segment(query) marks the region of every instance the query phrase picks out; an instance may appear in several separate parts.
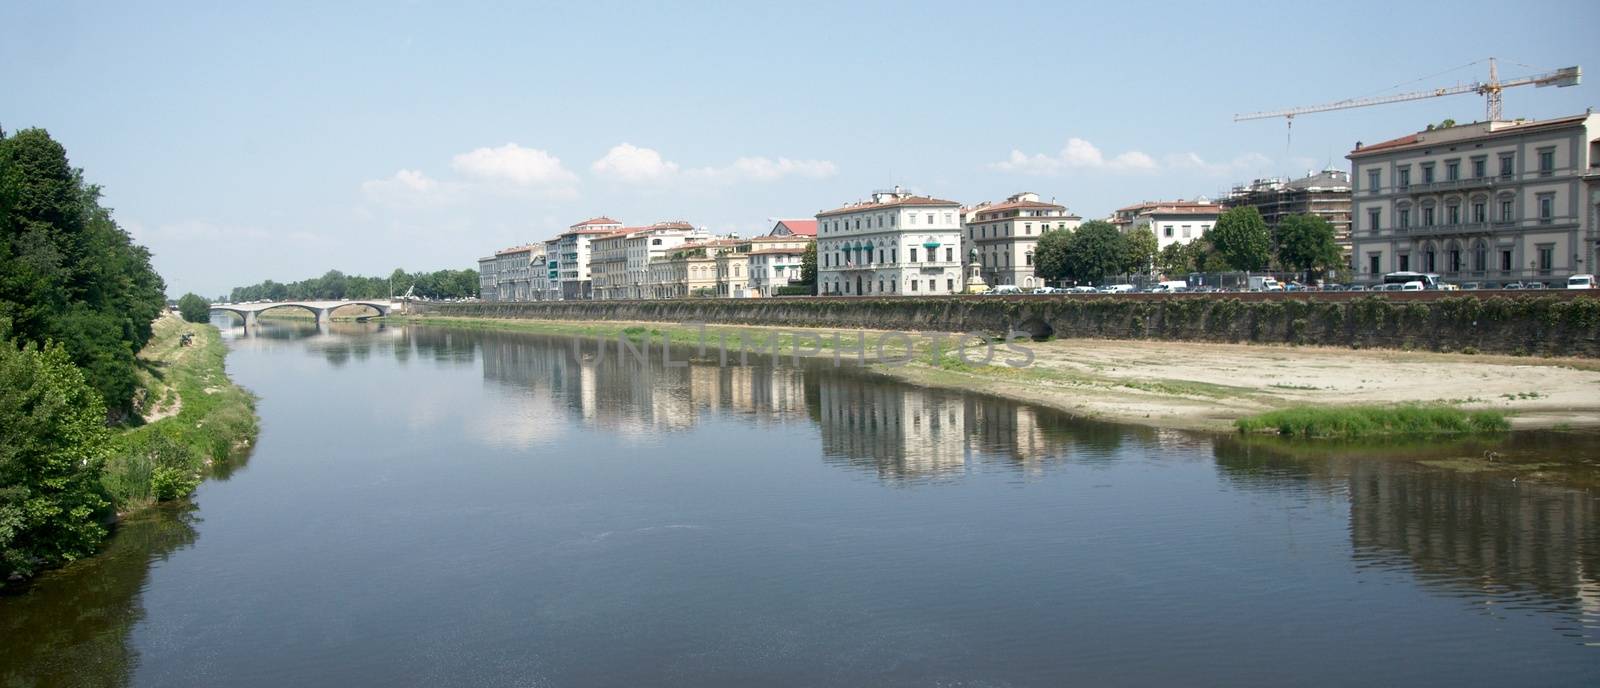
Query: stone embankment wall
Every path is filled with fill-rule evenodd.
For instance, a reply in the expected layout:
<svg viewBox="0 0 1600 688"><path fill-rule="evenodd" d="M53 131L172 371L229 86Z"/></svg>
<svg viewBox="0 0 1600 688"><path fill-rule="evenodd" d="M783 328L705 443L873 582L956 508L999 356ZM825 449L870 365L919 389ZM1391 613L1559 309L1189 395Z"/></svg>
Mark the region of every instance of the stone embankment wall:
<svg viewBox="0 0 1600 688"><path fill-rule="evenodd" d="M1038 336L1221 342L1256 342L1533 355L1600 356L1600 299L1581 292L1554 291L1542 295L1522 294L1429 292L1382 294L1065 295L1010 297L807 298L420 304L412 311L423 315L580 321L599 320L997 333L1015 330Z"/></svg>

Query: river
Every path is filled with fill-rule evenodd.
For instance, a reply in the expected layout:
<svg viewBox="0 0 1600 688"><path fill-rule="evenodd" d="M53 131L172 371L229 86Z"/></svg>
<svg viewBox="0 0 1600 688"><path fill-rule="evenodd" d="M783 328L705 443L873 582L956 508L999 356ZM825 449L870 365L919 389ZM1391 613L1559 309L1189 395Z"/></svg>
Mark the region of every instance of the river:
<svg viewBox="0 0 1600 688"><path fill-rule="evenodd" d="M1043 685L1595 685L1600 682L1600 501L1590 492L1341 451L1295 457L1268 443L1087 421L990 397L916 388L826 363L668 366L582 350L575 359L569 340L525 334L359 324L277 323L248 338L231 329L230 374L260 397L261 435L252 456L203 484L189 507L162 509L124 523L104 555L45 576L24 594L0 598L0 685L258 686ZM1600 438L1566 433L1512 436L1491 449L1595 457ZM1472 443L1397 450L1430 455L1487 451Z"/></svg>

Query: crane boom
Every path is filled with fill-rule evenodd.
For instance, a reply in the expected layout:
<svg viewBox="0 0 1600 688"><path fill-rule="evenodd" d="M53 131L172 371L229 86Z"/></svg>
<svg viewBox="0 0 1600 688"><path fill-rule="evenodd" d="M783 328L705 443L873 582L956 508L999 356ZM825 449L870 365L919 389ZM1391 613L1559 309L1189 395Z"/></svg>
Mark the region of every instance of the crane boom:
<svg viewBox="0 0 1600 688"><path fill-rule="evenodd" d="M1500 94L1503 89L1528 85L1565 87L1578 84L1581 79L1581 69L1578 65L1549 72L1505 81L1498 80L1494 58L1490 58L1490 76L1487 81L1395 95L1350 99L1330 103L1271 111L1235 115L1234 122L1283 117L1291 120L1298 115L1371 106L1469 93L1476 93L1487 97L1487 119L1500 120Z"/></svg>

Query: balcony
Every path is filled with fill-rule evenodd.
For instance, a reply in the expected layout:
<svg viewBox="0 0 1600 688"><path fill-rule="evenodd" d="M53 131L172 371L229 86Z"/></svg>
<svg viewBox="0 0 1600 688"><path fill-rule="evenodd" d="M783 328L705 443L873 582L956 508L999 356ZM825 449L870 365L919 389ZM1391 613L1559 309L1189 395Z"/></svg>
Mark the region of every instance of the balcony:
<svg viewBox="0 0 1600 688"><path fill-rule="evenodd" d="M1412 184L1400 190L1405 193L1416 196L1454 191L1464 191L1476 189L1492 189L1502 180L1492 177L1486 177L1467 178Z"/></svg>
<svg viewBox="0 0 1600 688"><path fill-rule="evenodd" d="M1478 234L1488 234L1493 226L1487 222L1470 222L1464 223L1424 226L1415 226L1396 228L1397 233L1413 236L1448 236Z"/></svg>

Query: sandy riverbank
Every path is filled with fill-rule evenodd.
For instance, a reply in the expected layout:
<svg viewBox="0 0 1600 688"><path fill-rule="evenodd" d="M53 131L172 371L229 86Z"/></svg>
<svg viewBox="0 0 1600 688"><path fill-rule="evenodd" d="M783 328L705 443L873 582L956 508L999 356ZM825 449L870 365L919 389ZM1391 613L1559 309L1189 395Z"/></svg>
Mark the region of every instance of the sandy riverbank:
<svg viewBox="0 0 1600 688"><path fill-rule="evenodd" d="M1274 409L1302 405L1446 403L1469 409L1494 409L1508 413L1515 429L1550 427L1600 427L1600 360L1541 358L1258 345L1083 339L1019 342L1034 353L1034 361L1026 367L958 364L948 355L939 364L924 351L925 333L909 333L918 344L912 363L900 366L873 365L876 371L914 384L973 390L1063 410L1080 416L1172 428L1230 431L1235 419ZM631 326L661 333L677 344L693 343L700 335L693 329L656 322L591 322L401 317L397 321L544 333L612 337ZM743 332L761 336L774 331L832 336L834 329L708 326L708 334ZM869 355L884 332L867 333ZM825 345L819 356L833 357L832 349ZM1001 345L994 361L1008 357Z"/></svg>

